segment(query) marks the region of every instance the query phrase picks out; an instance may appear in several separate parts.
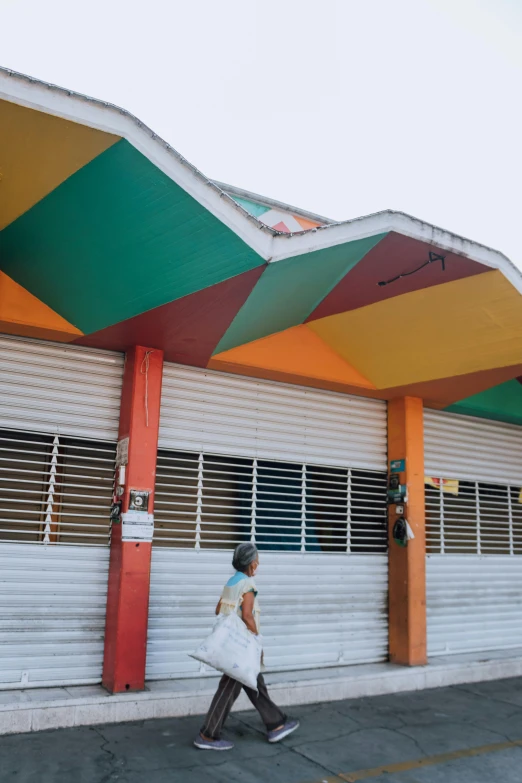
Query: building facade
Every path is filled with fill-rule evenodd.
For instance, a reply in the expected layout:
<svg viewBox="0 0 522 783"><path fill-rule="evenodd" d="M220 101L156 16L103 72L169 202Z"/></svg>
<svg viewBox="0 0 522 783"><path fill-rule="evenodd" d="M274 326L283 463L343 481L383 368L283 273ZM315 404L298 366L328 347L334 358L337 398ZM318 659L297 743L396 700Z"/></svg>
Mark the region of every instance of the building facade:
<svg viewBox="0 0 522 783"><path fill-rule="evenodd" d="M210 676L188 655L209 629L216 598L229 569L232 549L242 541L254 541L260 550L266 663L272 672L324 669L389 661L412 667L442 656L522 650L522 277L504 255L400 213L386 212L342 224L208 179L127 112L4 70L0 75L0 119L5 136L0 208L0 472L2 507L0 527L0 690L102 683L111 692L139 691L147 681ZM407 520L407 541L397 535L397 520Z"/></svg>

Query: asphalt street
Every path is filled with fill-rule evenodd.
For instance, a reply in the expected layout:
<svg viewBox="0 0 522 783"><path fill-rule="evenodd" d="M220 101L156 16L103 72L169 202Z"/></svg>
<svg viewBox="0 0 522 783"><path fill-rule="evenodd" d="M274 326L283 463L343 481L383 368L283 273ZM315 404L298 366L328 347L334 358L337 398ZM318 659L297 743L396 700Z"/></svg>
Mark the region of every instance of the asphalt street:
<svg viewBox="0 0 522 783"><path fill-rule="evenodd" d="M294 708L292 713L301 720L301 729L278 746L267 744L257 713L238 713L230 717L225 735L237 744L233 752L220 754L196 750L191 744L202 720L198 717L156 720L116 725L106 725L0 737L0 783L202 783L209 781L221 783L353 783L360 780L376 783L519 783L522 779L522 681L518 679Z"/></svg>

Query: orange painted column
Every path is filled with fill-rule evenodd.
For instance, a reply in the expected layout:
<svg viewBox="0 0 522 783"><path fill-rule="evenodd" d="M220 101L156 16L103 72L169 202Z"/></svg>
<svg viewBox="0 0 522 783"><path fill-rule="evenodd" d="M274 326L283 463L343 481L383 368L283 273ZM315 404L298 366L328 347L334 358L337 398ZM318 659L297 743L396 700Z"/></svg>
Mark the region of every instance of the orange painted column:
<svg viewBox="0 0 522 783"><path fill-rule="evenodd" d="M402 547L393 540L392 530L398 517L395 504L390 506L389 515L389 638L390 660L394 663L413 666L426 664L427 660L426 627L426 583L425 570L426 548L424 483L424 449L423 400L412 397L405 397L388 402L388 452L390 462L404 460L404 469L399 474L401 484L406 484L407 496L403 514L413 531L414 539L408 541L407 547Z"/></svg>
<svg viewBox="0 0 522 783"><path fill-rule="evenodd" d="M153 512L163 361L163 351L136 346L126 354L121 405L115 492L115 501L121 502L121 516L113 521L112 528L102 684L111 693L144 689L152 540L152 521L148 514Z"/></svg>

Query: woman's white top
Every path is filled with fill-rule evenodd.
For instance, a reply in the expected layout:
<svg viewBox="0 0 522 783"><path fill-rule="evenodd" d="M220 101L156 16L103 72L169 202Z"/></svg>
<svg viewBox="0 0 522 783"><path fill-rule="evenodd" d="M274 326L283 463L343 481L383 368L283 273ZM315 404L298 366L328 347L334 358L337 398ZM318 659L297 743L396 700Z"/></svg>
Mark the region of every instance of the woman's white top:
<svg viewBox="0 0 522 783"><path fill-rule="evenodd" d="M254 592L254 599L253 616L258 633L260 628L260 609L257 596L258 594L257 588L253 579L242 572L237 572L227 583L223 589L221 596L220 614L227 615L236 610L239 616L242 617L242 604L246 593Z"/></svg>

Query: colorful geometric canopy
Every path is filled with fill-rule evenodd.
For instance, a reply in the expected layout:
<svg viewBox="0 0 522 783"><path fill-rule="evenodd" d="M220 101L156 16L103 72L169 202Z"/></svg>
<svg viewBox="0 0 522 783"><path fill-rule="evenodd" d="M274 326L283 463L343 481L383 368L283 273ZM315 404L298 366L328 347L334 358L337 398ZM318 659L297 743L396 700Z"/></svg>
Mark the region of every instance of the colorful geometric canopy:
<svg viewBox="0 0 522 783"><path fill-rule="evenodd" d="M385 399L406 395L421 396L428 405L522 424L522 335L521 274L500 254L398 213L387 212L339 225L272 201L213 184L127 113L5 71L0 73L1 178L0 183L0 331L122 351L136 343L163 350L168 361Z"/></svg>

